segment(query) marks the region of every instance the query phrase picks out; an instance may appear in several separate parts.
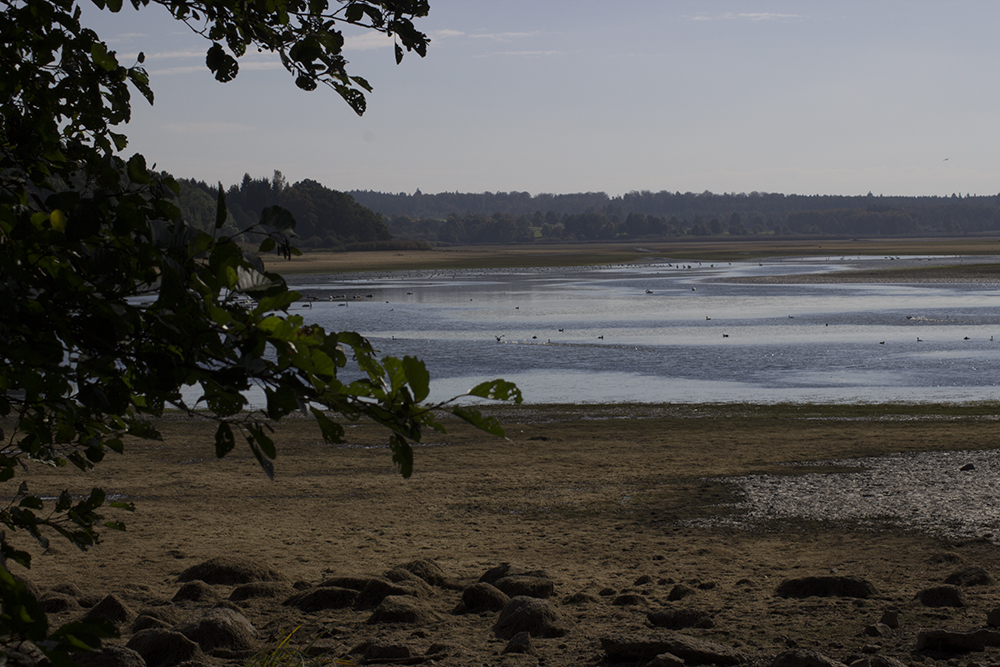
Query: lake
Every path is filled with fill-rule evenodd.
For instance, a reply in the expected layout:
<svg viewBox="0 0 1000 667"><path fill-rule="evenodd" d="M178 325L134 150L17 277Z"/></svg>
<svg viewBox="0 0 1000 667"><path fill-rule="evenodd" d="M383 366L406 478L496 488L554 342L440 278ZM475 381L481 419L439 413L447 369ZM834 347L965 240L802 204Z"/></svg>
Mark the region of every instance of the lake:
<svg viewBox="0 0 1000 667"><path fill-rule="evenodd" d="M351 330L363 333L382 354L423 358L432 377L432 400L461 394L480 381L500 377L518 383L528 403L663 402L840 403L909 402L966 402L995 400L1000 372L1000 291L992 284L741 284L722 280L758 276L814 273L931 262L955 264L964 258L851 258L829 257L729 263L653 260L646 264L601 267L297 276L288 279L291 287L316 300L294 305L291 311L330 330Z"/></svg>

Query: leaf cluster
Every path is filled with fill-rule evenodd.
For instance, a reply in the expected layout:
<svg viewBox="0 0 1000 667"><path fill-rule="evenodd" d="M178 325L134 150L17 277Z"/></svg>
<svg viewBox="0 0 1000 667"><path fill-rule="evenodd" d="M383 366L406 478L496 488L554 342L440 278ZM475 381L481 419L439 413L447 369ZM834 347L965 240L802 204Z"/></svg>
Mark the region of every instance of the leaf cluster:
<svg viewBox="0 0 1000 667"><path fill-rule="evenodd" d="M159 439L155 421L169 407L214 424L216 455L224 456L238 445L247 446L270 477L277 452L271 424L297 411L314 418L327 442L343 441L342 420L370 419L386 427L394 458L404 476L413 472L413 448L425 428L444 430L434 413L446 410L494 434L503 434L497 422L452 401L427 406L430 376L417 358L383 358L356 332L329 332L286 311L299 297L279 275L266 271L259 255L274 252L287 258L299 252L290 244L295 221L286 208L267 206L249 227L232 229L225 194L219 185L214 225L206 230L188 224L177 205L178 184L169 175L157 173L140 154L124 157L128 139L116 129L131 118L131 89L154 101L141 53L130 67L80 22L80 9L70 0L0 0L0 206L0 487L9 489L0 508L0 647L31 640L56 664L68 664L70 652L97 645L107 628L79 625L52 630L34 598L10 572L12 563L30 566L30 554L16 542L22 534L45 546L53 533L84 550L98 542L101 528L124 529L122 522L104 519L103 507L131 510L128 502L109 502L100 488L84 496L31 489L17 478L32 464L89 470L110 453L122 453L129 437ZM409 21L428 12L426 2L397 0L329 3L318 0L204 0L200 2L159 2L211 40L206 64L222 82L236 75L235 60L251 45L278 52L302 89L321 81L333 87L360 114L367 83L345 73L339 24L350 24L394 35L399 45L423 54L428 40ZM473 396L521 402L518 388L499 380L472 389ZM267 398L263 410L251 411L246 394L255 389ZM99 7L120 11L122 0L94 0ZM137 9L151 0L132 0Z"/></svg>

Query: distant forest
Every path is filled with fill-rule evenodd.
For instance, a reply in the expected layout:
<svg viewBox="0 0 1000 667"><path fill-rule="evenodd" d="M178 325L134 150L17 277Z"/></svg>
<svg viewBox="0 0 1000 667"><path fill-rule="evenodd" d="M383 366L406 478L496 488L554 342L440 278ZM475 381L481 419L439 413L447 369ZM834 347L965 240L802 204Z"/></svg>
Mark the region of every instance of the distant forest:
<svg viewBox="0 0 1000 667"><path fill-rule="evenodd" d="M231 234L254 223L263 207L279 204L295 216L298 247L346 250L479 243L530 243L538 241L645 240L684 236L749 237L767 235L863 237L973 235L1000 232L1000 195L932 197L810 196L763 193L720 194L641 191L609 198L604 192L557 195L520 192L412 194L365 191L338 192L309 179L289 185L279 171L271 179L244 176L242 182L225 190L230 217L225 229ZM188 220L205 230L214 225L217 188L198 181L181 179L180 205Z"/></svg>

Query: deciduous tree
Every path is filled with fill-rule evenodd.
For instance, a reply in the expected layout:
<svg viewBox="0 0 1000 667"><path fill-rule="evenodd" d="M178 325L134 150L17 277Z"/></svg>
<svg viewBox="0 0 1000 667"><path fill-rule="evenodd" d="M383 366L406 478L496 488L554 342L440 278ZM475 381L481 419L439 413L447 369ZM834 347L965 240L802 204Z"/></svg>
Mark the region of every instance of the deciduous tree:
<svg viewBox="0 0 1000 667"><path fill-rule="evenodd" d="M189 226L176 205L177 184L171 177L151 172L143 155L125 153L133 91L152 103L153 94L142 56L125 65L98 35L81 25L79 7L71 0L0 0L0 343L0 495L10 499L0 510L0 644L34 641L56 665L67 665L72 651L95 645L108 629L97 624L73 624L54 631L26 586L10 574L11 564L31 564L19 539L29 535L44 546L52 535L61 535L83 550L96 543L101 527L122 527L101 517L106 495L98 488L83 499L64 493L52 502L36 495L18 476L26 463L91 469L110 452L123 452L127 436L158 439L155 418L172 406L213 425L215 454L222 457L242 442L271 476L276 449L268 424L298 411L313 417L326 441L343 439L342 420L372 419L385 427L393 458L404 476L413 470L412 444L427 428L442 430L434 411L446 410L492 433L503 433L496 421L454 402L428 406L429 378L423 363L413 357L379 359L369 342L357 333L325 331L286 311L298 297L277 274L266 271L257 253L297 254L287 236L294 223L287 210L265 207L255 227L237 232L257 239L251 252L226 231L227 205L220 185L213 231ZM341 25L361 26L393 37L397 62L409 50L424 56L429 40L412 22L428 13L427 0L276 0L258 4L229 0L130 0L136 11L155 1L208 40L206 63L219 82L237 77L239 59L249 47L276 53L301 90L329 86L359 114L364 111L368 81L347 72ZM501 380L474 387L472 396L520 401L518 388ZM265 399L259 410L249 410L247 391L257 388ZM122 0L92 0L101 10L122 11Z"/></svg>

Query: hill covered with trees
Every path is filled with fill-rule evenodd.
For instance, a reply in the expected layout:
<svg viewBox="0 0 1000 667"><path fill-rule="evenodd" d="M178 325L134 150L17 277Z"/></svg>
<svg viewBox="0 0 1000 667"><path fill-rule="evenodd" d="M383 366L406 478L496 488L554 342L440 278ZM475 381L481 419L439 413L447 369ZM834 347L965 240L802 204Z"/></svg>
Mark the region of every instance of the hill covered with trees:
<svg viewBox="0 0 1000 667"><path fill-rule="evenodd" d="M391 241L392 237L381 215L359 204L348 194L330 189L315 181L308 179L289 185L280 172L275 171L272 178L253 178L247 173L241 183L230 186L225 192L229 218L223 229L226 234L252 226L257 222L261 211L268 206L280 206L291 212L296 221L297 245L304 248L350 249L375 249ZM211 229L215 223L218 188L200 181L180 179L179 205L188 221L202 229Z"/></svg>
<svg viewBox="0 0 1000 667"><path fill-rule="evenodd" d="M634 191L614 198L602 192L559 195L520 192L468 194L456 193L423 194L419 190L412 194L390 194L368 191L349 191L356 201L386 216L390 232L397 238L418 238L440 243L500 243L539 240L576 240L649 239L668 236L750 236L767 234L857 236L911 236L976 234L1000 231L1000 195L981 196L917 197L794 195L760 192L729 194Z"/></svg>
<svg viewBox="0 0 1000 667"><path fill-rule="evenodd" d="M948 197L808 196L758 192L733 194L658 192L641 191L613 197L601 192L532 195L526 192L410 194L367 191L338 192L308 178L290 185L277 170L271 179L247 176L224 191L231 216L225 229L229 234L253 224L264 207L278 205L288 209L296 219L299 247L343 250L412 247L425 247L429 244L502 244L544 241L636 240L684 236L709 237L714 236L747 237L766 235L873 237L972 235L1000 232L1000 195L976 196L954 194ZM187 218L202 229L211 229L215 220L217 187L198 181L181 179L180 207Z"/></svg>

